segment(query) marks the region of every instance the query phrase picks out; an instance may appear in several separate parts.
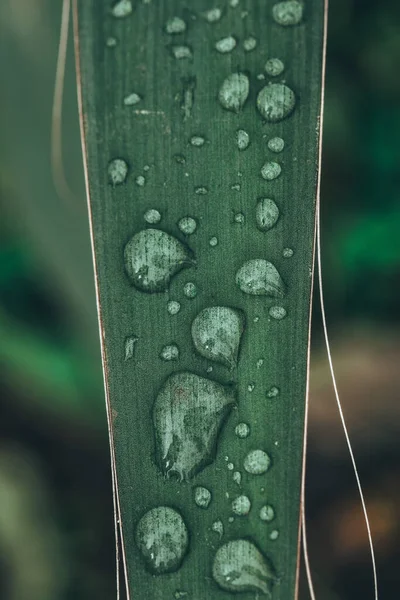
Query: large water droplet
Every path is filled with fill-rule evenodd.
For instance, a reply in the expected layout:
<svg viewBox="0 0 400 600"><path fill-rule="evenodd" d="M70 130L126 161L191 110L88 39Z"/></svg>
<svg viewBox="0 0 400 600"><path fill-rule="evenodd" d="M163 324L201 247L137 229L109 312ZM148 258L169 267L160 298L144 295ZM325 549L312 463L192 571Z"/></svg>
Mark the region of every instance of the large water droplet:
<svg viewBox="0 0 400 600"><path fill-rule="evenodd" d="M273 306L269 308L269 314L273 319L277 320L281 320L285 318L287 314L287 312L285 308L281 306Z"/></svg>
<svg viewBox="0 0 400 600"><path fill-rule="evenodd" d="M268 145L269 150L276 153L280 153L284 148L285 143L283 139L279 137L274 137L269 140L267 145Z"/></svg>
<svg viewBox="0 0 400 600"><path fill-rule="evenodd" d="M248 437L250 433L250 428L248 424L243 422L241 422L236 425L235 429L235 433L239 438L243 439Z"/></svg>
<svg viewBox="0 0 400 600"><path fill-rule="evenodd" d="M280 2L274 5L272 9L272 14L275 21L279 24L283 26L291 26L299 24L301 22L303 14L303 3L296 0L289 0Z"/></svg>
<svg viewBox="0 0 400 600"><path fill-rule="evenodd" d="M257 45L257 40L255 37L251 36L250 36L244 40L243 43L243 47L246 52L249 52L255 49Z"/></svg>
<svg viewBox="0 0 400 600"><path fill-rule="evenodd" d="M261 169L261 173L262 177L266 180L271 181L277 178L281 173L281 167L278 163L271 161L269 161L263 165Z"/></svg>
<svg viewBox="0 0 400 600"><path fill-rule="evenodd" d="M223 364L232 369L236 366L238 357L240 342L243 333L245 321L243 312L237 309L226 307L215 306L205 308L197 315L192 324L191 332L194 345L197 351L206 358Z"/></svg>
<svg viewBox="0 0 400 600"><path fill-rule="evenodd" d="M208 508L212 498L211 493L207 488L201 486L197 486L194 491L194 499L197 506L204 509Z"/></svg>
<svg viewBox="0 0 400 600"><path fill-rule="evenodd" d="M271 460L268 454L262 450L257 449L249 452L245 458L243 464L246 471L251 474L255 475L259 475L263 474L268 471L271 463Z"/></svg>
<svg viewBox="0 0 400 600"><path fill-rule="evenodd" d="M182 480L192 477L215 459L218 433L234 404L235 398L234 389L188 372L174 373L168 378L158 394L153 409L153 422L155 431L157 460L161 468L166 475L175 474Z"/></svg>
<svg viewBox="0 0 400 600"><path fill-rule="evenodd" d="M187 216L182 218L178 221L178 226L182 233L186 234L184 235L189 235L193 234L196 230L197 226L196 220L191 217Z"/></svg>
<svg viewBox="0 0 400 600"><path fill-rule="evenodd" d="M265 63L265 67L264 67L267 74L273 77L280 75L284 70L284 63L278 58L271 58Z"/></svg>
<svg viewBox="0 0 400 600"><path fill-rule="evenodd" d="M239 112L244 105L249 95L249 78L243 73L234 73L227 77L222 84L218 95L219 101L223 108L230 111Z"/></svg>
<svg viewBox="0 0 400 600"><path fill-rule="evenodd" d="M193 264L191 251L177 239L161 230L149 228L134 235L126 245L124 250L125 270L133 285L140 290L147 292L161 292L167 289L171 278L182 269Z"/></svg>
<svg viewBox="0 0 400 600"><path fill-rule="evenodd" d="M171 47L171 50L173 57L179 60L184 59L188 59L192 58L192 51L190 47L185 45L176 45Z"/></svg>
<svg viewBox="0 0 400 600"><path fill-rule="evenodd" d="M131 0L118 0L113 6L111 12L112 15L117 18L123 18L131 14L133 9Z"/></svg>
<svg viewBox="0 0 400 600"><path fill-rule="evenodd" d="M149 224L156 224L160 222L161 218L161 213L156 209L148 209L144 214L144 220Z"/></svg>
<svg viewBox="0 0 400 600"><path fill-rule="evenodd" d="M270 505L264 505L260 510L259 515L261 520L268 522L271 522L275 517L275 513L273 507Z"/></svg>
<svg viewBox="0 0 400 600"><path fill-rule="evenodd" d="M263 259L254 259L245 262L241 268L237 271L236 278L236 283L243 292L252 295L263 295L275 298L283 298L286 292L286 287L277 270L273 264Z"/></svg>
<svg viewBox="0 0 400 600"><path fill-rule="evenodd" d="M133 106L139 103L142 99L140 95L136 93L132 93L130 94L124 98L123 102L125 106Z"/></svg>
<svg viewBox="0 0 400 600"><path fill-rule="evenodd" d="M251 541L243 539L236 539L228 542L219 548L214 558L212 570L213 577L217 584L223 589L232 592L249 592L262 593L266 595L270 595L272 585L275 579L273 567L271 563L258 549Z"/></svg>
<svg viewBox="0 0 400 600"><path fill-rule="evenodd" d="M181 306L179 302L178 301L170 300L172 301L168 301L167 306L168 313L171 315L173 315L177 314L180 310Z"/></svg>
<svg viewBox="0 0 400 600"><path fill-rule="evenodd" d="M233 500L232 505L232 509L233 513L239 516L245 516L249 514L251 507L251 503L250 499L246 496L245 495L241 495Z"/></svg>
<svg viewBox="0 0 400 600"><path fill-rule="evenodd" d="M266 85L260 92L257 97L257 108L264 119L269 122L277 122L282 120L289 116L295 107L296 99L294 92L286 85L278 83Z"/></svg>
<svg viewBox="0 0 400 600"><path fill-rule="evenodd" d="M184 20L179 17L175 16L169 19L168 19L165 25L165 29L166 33L171 34L176 34L183 33L186 29L186 24Z"/></svg>
<svg viewBox="0 0 400 600"><path fill-rule="evenodd" d="M165 573L173 572L179 569L188 550L189 540L188 530L182 517L175 509L168 507L162 506L151 509L143 515L138 524L136 530L136 543L145 561L147 567L153 574L157 575Z"/></svg>
<svg viewBox="0 0 400 600"><path fill-rule="evenodd" d="M222 16L222 12L220 8L214 8L209 10L204 13L204 18L210 23L214 23L220 20L221 16Z"/></svg>
<svg viewBox="0 0 400 600"><path fill-rule="evenodd" d="M237 132L237 145L239 150L245 150L249 146L250 140L249 134L244 130L240 128Z"/></svg>
<svg viewBox="0 0 400 600"><path fill-rule="evenodd" d="M237 44L236 39L232 36L228 36L217 41L215 45L216 50L221 53L223 54L231 52L236 46Z"/></svg>
<svg viewBox="0 0 400 600"><path fill-rule="evenodd" d="M263 198L258 201L256 208L256 223L258 228L262 231L267 231L274 227L277 222L279 218L279 209L274 200L267 198Z"/></svg>
<svg viewBox="0 0 400 600"><path fill-rule="evenodd" d="M125 160L120 158L117 158L110 161L108 167L108 178L110 183L114 186L119 185L124 183L128 174L129 167Z"/></svg>
<svg viewBox="0 0 400 600"><path fill-rule="evenodd" d="M137 336L133 335L132 336L128 336L125 340L125 361L132 359L134 355L135 351L136 345L139 339Z"/></svg>
<svg viewBox="0 0 400 600"><path fill-rule="evenodd" d="M179 357L179 349L177 345L175 344L170 344L163 347L160 353L160 358L165 361L173 361L178 359Z"/></svg>

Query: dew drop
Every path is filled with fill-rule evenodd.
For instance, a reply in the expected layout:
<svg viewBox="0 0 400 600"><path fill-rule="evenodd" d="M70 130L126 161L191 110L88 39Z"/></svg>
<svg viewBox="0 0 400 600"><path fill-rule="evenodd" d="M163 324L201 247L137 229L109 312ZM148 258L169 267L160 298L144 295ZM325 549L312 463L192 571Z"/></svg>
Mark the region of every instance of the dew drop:
<svg viewBox="0 0 400 600"><path fill-rule="evenodd" d="M215 306L205 308L197 315L192 324L191 331L194 345L199 354L206 358L223 364L232 369L237 365L240 343L244 329L245 321L244 314L242 311L228 307Z"/></svg>
<svg viewBox="0 0 400 600"><path fill-rule="evenodd" d="M210 23L214 23L220 20L222 15L222 13L221 9L216 7L205 12L203 16Z"/></svg>
<svg viewBox="0 0 400 600"><path fill-rule="evenodd" d="M228 522L231 523L235 522L234 521L234 516L233 518L232 516L228 518Z"/></svg>
<svg viewBox="0 0 400 600"><path fill-rule="evenodd" d="M270 540L274 541L278 539L279 535L279 531L277 530L272 530L269 536Z"/></svg>
<svg viewBox="0 0 400 600"><path fill-rule="evenodd" d="M110 161L108 165L108 178L111 185L116 186L124 183L127 177L129 168L125 160L120 158L117 158Z"/></svg>
<svg viewBox="0 0 400 600"><path fill-rule="evenodd" d="M182 480L191 478L215 459L218 435L235 402L235 392L232 386L225 386L189 372L173 373L165 382L156 398L153 409L153 420L156 442L156 451L157 461L162 470L167 476L174 474Z"/></svg>
<svg viewBox="0 0 400 600"><path fill-rule="evenodd" d="M245 220L245 215L242 213L236 213L234 216L234 220L235 222L240 224L244 224Z"/></svg>
<svg viewBox="0 0 400 600"><path fill-rule="evenodd" d="M276 320L281 320L285 318L287 314L287 312L284 307L280 306L274 306L270 307L269 312L270 317Z"/></svg>
<svg viewBox="0 0 400 600"><path fill-rule="evenodd" d="M233 474L233 480L236 484L240 486L241 485L241 481L242 477L240 472L239 471L235 471Z"/></svg>
<svg viewBox="0 0 400 600"><path fill-rule="evenodd" d="M219 520L214 521L212 525L212 530L220 535L220 538L222 538L224 531L224 527L222 521L218 519Z"/></svg>
<svg viewBox="0 0 400 600"><path fill-rule="evenodd" d="M139 339L137 336L133 335L132 336L128 336L125 340L125 361L132 359L134 356L136 345Z"/></svg>
<svg viewBox="0 0 400 600"><path fill-rule="evenodd" d="M209 243L210 246L214 247L218 245L218 241L217 237L214 236L210 238Z"/></svg>
<svg viewBox="0 0 400 600"><path fill-rule="evenodd" d="M178 359L179 357L179 349L177 345L175 344L168 344L170 345L165 345L162 349L160 353L160 358L165 361L174 361Z"/></svg>
<svg viewBox="0 0 400 600"><path fill-rule="evenodd" d="M156 209L148 209L144 214L144 220L149 224L156 224L160 222L161 218L161 213Z"/></svg>
<svg viewBox="0 0 400 600"><path fill-rule="evenodd" d="M277 222L279 218L279 209L274 200L267 198L262 198L257 202L256 211L256 223L258 228L262 231L267 231L274 227Z"/></svg>
<svg viewBox="0 0 400 600"><path fill-rule="evenodd" d="M233 500L232 505L232 512L238 516L245 516L249 514L251 507L251 503L250 499L246 496L245 495L241 495Z"/></svg>
<svg viewBox="0 0 400 600"><path fill-rule="evenodd" d="M255 475L259 475L263 474L268 471L271 463L271 459L267 453L261 450L253 450L248 453L244 460L244 469L249 473Z"/></svg>
<svg viewBox="0 0 400 600"><path fill-rule="evenodd" d="M232 36L228 36L226 37L221 39L216 42L215 47L218 52L222 54L225 54L230 52L235 48L237 44L236 39Z"/></svg>
<svg viewBox="0 0 400 600"><path fill-rule="evenodd" d="M255 49L257 45L257 40L255 37L251 36L250 36L244 40L243 43L243 47L246 52L249 52Z"/></svg>
<svg viewBox="0 0 400 600"><path fill-rule="evenodd" d="M289 258L293 257L294 253L293 249L292 249L288 247L286 248L284 248L282 254L284 258Z"/></svg>
<svg viewBox="0 0 400 600"><path fill-rule="evenodd" d="M274 137L269 140L267 145L268 145L269 150L273 151L271 152L279 153L283 151L285 143L283 139L279 137Z"/></svg>
<svg viewBox="0 0 400 600"><path fill-rule="evenodd" d="M281 173L281 167L278 163L271 161L264 164L261 169L261 176L266 180L271 181L277 178Z"/></svg>
<svg viewBox="0 0 400 600"><path fill-rule="evenodd" d="M135 180L136 183L139 187L143 187L145 185L146 181L145 177L142 175L138 175Z"/></svg>
<svg viewBox="0 0 400 600"><path fill-rule="evenodd" d="M195 193L198 195L204 195L208 194L208 188L207 188L204 186L197 186L195 189Z"/></svg>
<svg viewBox="0 0 400 600"><path fill-rule="evenodd" d="M183 33L186 29L186 24L184 20L179 17L175 16L167 20L166 24L165 25L165 29L166 33L171 34L176 34Z"/></svg>
<svg viewBox="0 0 400 600"><path fill-rule="evenodd" d="M197 225L196 220L193 218L188 216L181 218L178 222L178 226L181 232L186 235L190 235L194 233L196 231Z"/></svg>
<svg viewBox="0 0 400 600"><path fill-rule="evenodd" d="M228 76L221 85L218 96L221 106L227 110L238 113L244 105L249 95L249 78L243 73L235 73Z"/></svg>
<svg viewBox="0 0 400 600"><path fill-rule="evenodd" d="M192 58L192 51L190 47L185 45L177 45L171 47L171 50L173 57L179 60L184 59L188 59Z"/></svg>
<svg viewBox="0 0 400 600"><path fill-rule="evenodd" d="M272 585L275 579L272 563L266 558L250 540L242 539L236 539L228 542L219 548L214 558L212 569L212 574L215 581L222 589L231 592L249 592L262 593L270 596Z"/></svg>
<svg viewBox="0 0 400 600"><path fill-rule="evenodd" d="M206 488L201 486L197 486L194 491L194 500L196 504L198 507L206 509L209 505L211 501L211 492Z"/></svg>
<svg viewBox="0 0 400 600"><path fill-rule="evenodd" d="M123 102L125 106L133 106L139 103L142 99L140 95L136 93L132 93L130 94L124 98Z"/></svg>
<svg viewBox="0 0 400 600"><path fill-rule="evenodd" d="M190 142L192 146L197 147L201 147L203 146L205 142L205 138L202 136L198 135L194 135L190 138Z"/></svg>
<svg viewBox="0 0 400 600"><path fill-rule="evenodd" d="M275 517L275 512L272 506L270 505L265 505L260 509L259 516L262 521L271 522Z"/></svg>
<svg viewBox="0 0 400 600"><path fill-rule="evenodd" d="M235 433L239 438L243 439L248 437L250 433L250 428L248 424L243 422L240 423L235 426Z"/></svg>
<svg viewBox="0 0 400 600"><path fill-rule="evenodd" d="M141 231L133 236L125 247L124 254L125 270L132 283L137 289L147 292L161 292L166 290L172 277L185 267L191 266L193 262L191 250L174 237L160 230L150 228Z"/></svg>
<svg viewBox="0 0 400 600"><path fill-rule="evenodd" d="M291 114L295 107L296 99L294 92L286 85L278 83L266 85L258 94L257 99L257 107L262 117L269 122L277 122L286 118Z"/></svg>
<svg viewBox="0 0 400 600"><path fill-rule="evenodd" d="M176 315L180 310L181 306L179 302L177 301L172 300L167 302L167 310L170 315Z"/></svg>
<svg viewBox="0 0 400 600"><path fill-rule="evenodd" d="M189 543L189 536L187 528L181 515L175 509L168 507L162 506L151 509L142 516L137 525L135 538L137 546L143 557L147 567L153 574L158 575L177 571L181 565L188 549Z"/></svg>
<svg viewBox="0 0 400 600"><path fill-rule="evenodd" d="M239 150L244 150L248 148L250 142L250 138L248 133L244 130L240 128L237 132L237 145Z"/></svg>
<svg viewBox="0 0 400 600"><path fill-rule="evenodd" d="M194 299L197 295L198 292L197 287L194 282L188 282L184 285L183 292L186 298L190 299Z"/></svg>
<svg viewBox="0 0 400 600"><path fill-rule="evenodd" d="M273 386L266 392L266 396L269 398L274 398L278 396L280 392L279 388L275 386Z"/></svg>
<svg viewBox="0 0 400 600"><path fill-rule="evenodd" d="M131 0L118 0L113 6L111 12L112 16L116 18L122 18L126 17L131 14L133 9Z"/></svg>
<svg viewBox="0 0 400 600"><path fill-rule="evenodd" d="M271 58L265 63L265 67L264 67L267 74L273 77L280 75L284 70L284 63L278 58Z"/></svg>
<svg viewBox="0 0 400 600"><path fill-rule="evenodd" d="M286 291L286 287L277 270L273 264L263 259L254 259L245 262L241 268L237 271L236 278L236 283L243 292L252 295L263 295L275 298L281 298L285 296Z"/></svg>
<svg viewBox="0 0 400 600"><path fill-rule="evenodd" d="M272 9L272 14L274 19L277 24L284 26L291 26L299 24L301 22L303 15L303 4L296 0L289 0L280 2L274 5Z"/></svg>
<svg viewBox="0 0 400 600"><path fill-rule="evenodd" d="M230 461L227 465L228 470L233 471L234 469L234 464L231 462Z"/></svg>

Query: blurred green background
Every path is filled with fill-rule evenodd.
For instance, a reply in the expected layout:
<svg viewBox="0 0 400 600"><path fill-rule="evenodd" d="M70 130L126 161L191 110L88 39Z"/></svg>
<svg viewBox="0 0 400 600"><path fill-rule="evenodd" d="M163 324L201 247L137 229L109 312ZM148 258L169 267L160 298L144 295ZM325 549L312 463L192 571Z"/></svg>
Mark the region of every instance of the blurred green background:
<svg viewBox="0 0 400 600"><path fill-rule="evenodd" d="M0 598L7 600L104 600L115 597L115 568L109 455L88 226L81 159L71 43L67 63L63 132L66 174L78 200L69 204L57 198L50 171L50 120L62 0L4 0L0 4L0 372L1 399L0 442ZM398 508L400 501L400 346L399 331L400 281L400 11L397 0L332 0L330 12L322 184L323 261L326 304L339 385L369 509L376 549L382 599L398 599L400 547ZM371 567L367 539L356 486L335 406L321 337L320 314L315 301L307 494L308 531L311 557L318 595L325 600L351 600L373 598Z"/></svg>

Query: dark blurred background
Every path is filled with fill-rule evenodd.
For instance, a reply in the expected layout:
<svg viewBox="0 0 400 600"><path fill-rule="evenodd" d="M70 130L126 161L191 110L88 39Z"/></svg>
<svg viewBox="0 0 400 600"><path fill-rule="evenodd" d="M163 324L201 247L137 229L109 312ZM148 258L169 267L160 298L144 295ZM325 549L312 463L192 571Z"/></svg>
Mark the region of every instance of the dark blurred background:
<svg viewBox="0 0 400 600"><path fill-rule="evenodd" d="M50 120L62 0L3 0L0 4L0 390L0 598L7 600L104 600L115 597L114 548L109 456L87 216L86 212L71 44L68 52L63 127L66 174L78 201L70 203L58 199L50 173ZM376 550L382 600L399 600L400 522L397 514L400 501L400 301L400 10L397 0L332 0L330 12L322 185L322 213L324 280L327 312L339 387L367 501ZM307 494L308 531L312 564L318 596L324 600L365 600L373 597L371 562L359 498L334 400L322 339L318 305L315 301Z"/></svg>

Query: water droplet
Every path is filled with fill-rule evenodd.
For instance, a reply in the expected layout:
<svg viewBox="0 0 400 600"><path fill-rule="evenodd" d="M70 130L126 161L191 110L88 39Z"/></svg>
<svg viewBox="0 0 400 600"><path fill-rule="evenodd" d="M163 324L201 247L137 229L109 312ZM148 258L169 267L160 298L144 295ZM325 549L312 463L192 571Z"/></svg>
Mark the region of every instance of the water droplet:
<svg viewBox="0 0 400 600"><path fill-rule="evenodd" d="M239 516L244 516L249 514L251 507L251 503L250 499L246 496L245 495L241 495L233 500L232 505L232 509L233 513Z"/></svg>
<svg viewBox="0 0 400 600"><path fill-rule="evenodd" d="M216 452L217 438L222 426L233 406L235 401L235 390L230 386L225 386L210 380L188 372L173 373L166 381L157 396L153 409L153 421L156 439L156 449L157 461L165 475L175 474L179 476L180 480L191 478L206 466L214 461Z"/></svg>
<svg viewBox="0 0 400 600"><path fill-rule="evenodd" d="M234 220L235 222L240 224L244 224L245 220L245 215L242 213L236 213L234 216Z"/></svg>
<svg viewBox="0 0 400 600"><path fill-rule="evenodd" d="M209 505L211 501L211 492L206 488L201 486L197 486L194 491L194 498L195 502L198 507L206 509Z"/></svg>
<svg viewBox="0 0 400 600"><path fill-rule="evenodd" d="M270 398L274 398L278 396L280 392L279 388L275 386L272 386L266 393L267 397Z"/></svg>
<svg viewBox="0 0 400 600"><path fill-rule="evenodd" d="M237 132L237 145L239 149L240 150L244 150L248 148L250 142L250 138L248 133L244 130L240 128Z"/></svg>
<svg viewBox="0 0 400 600"><path fill-rule="evenodd" d="M218 241L217 237L213 236L215 237L211 237L209 241L210 246L214 247L218 245Z"/></svg>
<svg viewBox="0 0 400 600"><path fill-rule="evenodd" d="M175 154L174 157L175 161L179 164L186 164L186 159L183 155L179 154Z"/></svg>
<svg viewBox="0 0 400 600"><path fill-rule="evenodd" d="M259 79L260 81L265 80L265 76L264 73L260 73L256 75L258 81Z"/></svg>
<svg viewBox="0 0 400 600"><path fill-rule="evenodd" d="M241 190L241 184L239 183L235 183L237 184L233 184L231 187L232 190L239 191Z"/></svg>
<svg viewBox="0 0 400 600"><path fill-rule="evenodd" d="M198 195L204 195L208 194L208 189L206 187L202 186L197 186L195 189L195 193Z"/></svg>
<svg viewBox="0 0 400 600"><path fill-rule="evenodd" d="M275 513L273 507L270 505L264 505L260 510L259 514L260 518L262 521L271 522L275 517Z"/></svg>
<svg viewBox="0 0 400 600"><path fill-rule="evenodd" d="M279 209L274 200L267 198L262 198L257 202L256 211L256 223L258 228L262 231L267 231L274 227L277 222L279 218Z"/></svg>
<svg viewBox="0 0 400 600"><path fill-rule="evenodd" d="M194 105L195 99L195 93L197 82L196 77L187 77L182 80L183 84L182 97L181 104L181 108L183 115L183 120L185 121L191 117L192 111Z"/></svg>
<svg viewBox="0 0 400 600"><path fill-rule="evenodd" d="M123 18L131 14L133 9L131 0L118 0L113 6L111 12L112 16L116 17L117 18Z"/></svg>
<svg viewBox="0 0 400 600"><path fill-rule="evenodd" d="M178 222L178 226L182 233L186 234L184 235L189 235L193 234L196 230L197 226L196 220L193 218L188 216L181 218Z"/></svg>
<svg viewBox="0 0 400 600"><path fill-rule="evenodd" d="M266 180L271 181L277 178L281 173L281 167L278 163L271 161L264 164L261 169L261 173L262 177Z"/></svg>
<svg viewBox="0 0 400 600"><path fill-rule="evenodd" d="M227 465L228 470L233 471L234 469L234 464L231 462L230 461Z"/></svg>
<svg viewBox="0 0 400 600"><path fill-rule="evenodd" d="M223 54L231 52L236 46L237 44L236 39L232 36L228 36L226 37L221 39L216 42L215 47L217 51Z"/></svg>
<svg viewBox="0 0 400 600"><path fill-rule="evenodd" d="M250 428L248 424L243 422L240 423L235 426L235 433L239 438L243 439L248 437L250 433Z"/></svg>
<svg viewBox="0 0 400 600"><path fill-rule="evenodd" d="M190 141L191 145L197 147L201 147L203 146L205 142L205 138L203 136L197 135L193 135L190 139Z"/></svg>
<svg viewBox="0 0 400 600"><path fill-rule="evenodd" d="M167 289L171 278L182 269L193 264L192 254L190 250L177 239L161 230L149 228L134 235L126 245L124 252L125 270L130 280L137 289L147 292L161 292Z"/></svg>
<svg viewBox="0 0 400 600"><path fill-rule="evenodd" d="M258 358L256 365L257 369L260 369L264 363L264 359L260 358L259 360Z"/></svg>
<svg viewBox="0 0 400 600"><path fill-rule="evenodd" d="M143 168L144 171L146 172L150 170L150 166L149 165L145 165Z"/></svg>
<svg viewBox="0 0 400 600"><path fill-rule="evenodd" d="M238 6L240 0L229 0L229 5L234 8Z"/></svg>
<svg viewBox="0 0 400 600"><path fill-rule="evenodd" d="M142 99L140 95L136 93L132 93L130 94L124 98L123 102L125 106L132 106L138 104Z"/></svg>
<svg viewBox="0 0 400 600"><path fill-rule="evenodd" d="M194 345L197 351L206 358L223 364L232 369L237 365L240 342L244 329L245 321L243 312L239 310L228 307L215 306L205 308L197 315L192 324L191 332Z"/></svg>
<svg viewBox="0 0 400 600"><path fill-rule="evenodd" d="M188 59L192 58L192 51L190 47L185 45L177 45L171 47L171 51L174 58L181 60L182 59Z"/></svg>
<svg viewBox="0 0 400 600"><path fill-rule="evenodd" d="M255 545L251 541L244 539L238 539L227 542L219 548L214 558L212 569L212 575L217 584L224 590L231 592L252 592L270 595L272 585L275 579L272 563L265 557L261 553Z"/></svg>
<svg viewBox="0 0 400 600"><path fill-rule="evenodd" d="M168 301L167 306L168 313L171 315L173 315L177 314L180 310L181 306L179 302L178 301L170 300L172 301Z"/></svg>
<svg viewBox="0 0 400 600"><path fill-rule="evenodd" d="M222 521L218 519L219 520L214 521L212 525L212 530L220 535L220 539L223 535L224 531L224 527Z"/></svg>
<svg viewBox="0 0 400 600"><path fill-rule="evenodd" d="M285 318L287 314L287 312L284 307L280 306L271 306L269 310L269 314L272 318L277 320L281 320Z"/></svg>
<svg viewBox="0 0 400 600"><path fill-rule="evenodd" d="M143 187L145 185L146 181L145 177L142 175L138 175L135 180L136 183L139 187Z"/></svg>
<svg viewBox="0 0 400 600"><path fill-rule="evenodd" d="M175 344L170 344L163 347L160 353L160 358L165 361L173 361L178 359L179 357L179 349L177 345Z"/></svg>
<svg viewBox="0 0 400 600"><path fill-rule="evenodd" d="M303 14L303 4L296 0L289 0L280 2L274 5L272 9L272 14L274 19L277 24L284 26L291 26L299 24L301 22Z"/></svg>
<svg viewBox="0 0 400 600"><path fill-rule="evenodd" d="M249 78L243 73L235 73L228 76L221 85L218 96L221 106L227 110L235 112L239 112L244 105L249 95Z"/></svg>
<svg viewBox="0 0 400 600"><path fill-rule="evenodd" d="M263 474L268 471L271 463L271 459L267 453L261 450L253 450L248 453L244 460L244 469L249 473L255 475L259 475Z"/></svg>
<svg viewBox="0 0 400 600"><path fill-rule="evenodd" d="M279 535L279 531L277 530L272 530L269 536L270 540L274 541L278 539Z"/></svg>
<svg viewBox="0 0 400 600"><path fill-rule="evenodd" d="M222 16L222 12L220 8L214 8L205 12L203 16L210 23L214 23L220 20L221 16Z"/></svg>
<svg viewBox="0 0 400 600"><path fill-rule="evenodd" d="M113 48L117 46L117 39L114 37L108 37L106 40L106 46L109 48Z"/></svg>
<svg viewBox="0 0 400 600"><path fill-rule="evenodd" d="M234 521L234 516L233 518L232 516L228 518L228 522L231 523L235 522Z"/></svg>
<svg viewBox="0 0 400 600"><path fill-rule="evenodd" d="M186 24L184 20L179 17L175 16L167 20L165 27L165 29L166 33L171 34L176 34L183 33L186 29Z"/></svg>
<svg viewBox="0 0 400 600"><path fill-rule="evenodd" d="M125 160L120 158L117 158L110 161L108 167L108 178L110 183L114 186L119 185L124 183L128 174L128 169L129 171L128 165Z"/></svg>
<svg viewBox="0 0 400 600"><path fill-rule="evenodd" d="M137 336L133 335L132 336L128 336L125 340L125 361L132 359L134 355L135 351L136 343L137 343L139 339Z"/></svg>
<svg viewBox="0 0 400 600"><path fill-rule="evenodd" d="M282 254L284 258L289 258L293 257L294 253L293 249L292 249L288 247L286 248L284 248Z"/></svg>
<svg viewBox="0 0 400 600"><path fill-rule="evenodd" d="M142 516L138 523L136 530L136 543L145 561L147 568L155 575L177 571L181 565L188 549L189 541L188 530L182 517L175 509L168 507L162 506L151 509Z"/></svg>
<svg viewBox="0 0 400 600"><path fill-rule="evenodd" d="M258 94L257 99L257 107L262 117L269 122L278 122L288 117L292 112L295 106L296 100L294 92L286 85L278 83L266 85Z"/></svg>
<svg viewBox="0 0 400 600"><path fill-rule="evenodd" d="M273 77L280 75L284 70L284 63L278 58L271 58L265 63L265 67L264 67L267 74Z"/></svg>
<svg viewBox="0 0 400 600"><path fill-rule="evenodd" d="M276 298L281 298L285 296L286 291L286 287L277 270L273 264L263 259L254 259L245 262L241 268L237 271L236 278L236 283L243 292L252 295L264 295Z"/></svg>
<svg viewBox="0 0 400 600"><path fill-rule="evenodd" d="M283 139L279 137L274 137L269 140L267 145L268 145L269 150L276 153L280 153L284 148L285 143Z"/></svg>
<svg viewBox="0 0 400 600"><path fill-rule="evenodd" d="M184 591L177 590L174 594L174 596L175 600L179 600L182 598L187 598L188 596L188 592Z"/></svg>
<svg viewBox="0 0 400 600"><path fill-rule="evenodd" d="M212 366L208 366L206 370L207 373L211 373L213 371L213 367Z"/></svg>
<svg viewBox="0 0 400 600"><path fill-rule="evenodd" d="M161 213L156 209L148 209L144 214L144 220L149 224L156 224L160 222L161 218Z"/></svg>
<svg viewBox="0 0 400 600"><path fill-rule="evenodd" d="M233 480L236 484L240 486L241 482L241 477L242 479L241 473L239 471L235 471L233 474Z"/></svg>
<svg viewBox="0 0 400 600"><path fill-rule="evenodd" d="M255 388L255 384L252 382L250 384L249 382L247 389L249 393L253 392Z"/></svg>
<svg viewBox="0 0 400 600"><path fill-rule="evenodd" d="M198 291L196 285L192 282L188 282L184 285L183 292L187 299L194 299L197 295Z"/></svg>
<svg viewBox="0 0 400 600"><path fill-rule="evenodd" d="M255 49L257 45L257 40L255 37L251 36L250 36L244 40L243 43L243 47L246 52L249 52Z"/></svg>

